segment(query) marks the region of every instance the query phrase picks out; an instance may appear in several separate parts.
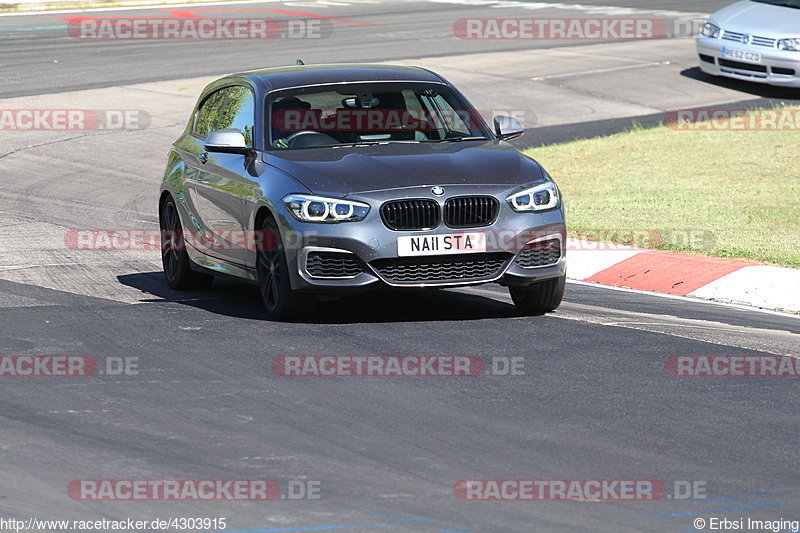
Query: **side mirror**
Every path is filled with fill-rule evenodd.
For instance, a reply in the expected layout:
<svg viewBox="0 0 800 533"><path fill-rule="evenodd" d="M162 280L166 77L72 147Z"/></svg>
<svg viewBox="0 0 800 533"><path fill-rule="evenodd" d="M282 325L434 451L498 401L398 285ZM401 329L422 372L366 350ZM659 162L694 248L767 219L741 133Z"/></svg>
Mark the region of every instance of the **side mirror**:
<svg viewBox="0 0 800 533"><path fill-rule="evenodd" d="M494 117L493 121L496 135L500 140L508 140L522 136L524 133L524 129L519 121L515 118L501 115Z"/></svg>
<svg viewBox="0 0 800 533"><path fill-rule="evenodd" d="M204 146L205 150L209 152L231 153L249 155L253 153L253 149L247 146L244 136L238 129L226 129L213 132L207 136Z"/></svg>

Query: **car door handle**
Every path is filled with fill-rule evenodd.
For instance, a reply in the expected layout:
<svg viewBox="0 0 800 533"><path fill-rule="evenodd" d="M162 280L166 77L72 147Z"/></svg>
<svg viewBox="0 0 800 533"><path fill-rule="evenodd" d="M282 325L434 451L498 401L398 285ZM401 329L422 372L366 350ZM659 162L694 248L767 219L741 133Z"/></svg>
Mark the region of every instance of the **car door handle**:
<svg viewBox="0 0 800 533"><path fill-rule="evenodd" d="M208 159L208 153L206 152L202 152L204 153L199 154L198 158L201 163L203 164L207 163Z"/></svg>

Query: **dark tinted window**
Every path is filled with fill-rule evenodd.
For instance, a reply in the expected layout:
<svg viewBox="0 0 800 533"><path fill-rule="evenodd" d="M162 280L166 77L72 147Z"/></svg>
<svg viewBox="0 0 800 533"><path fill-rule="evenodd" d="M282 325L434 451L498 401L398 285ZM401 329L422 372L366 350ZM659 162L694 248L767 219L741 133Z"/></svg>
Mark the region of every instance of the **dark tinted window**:
<svg viewBox="0 0 800 533"><path fill-rule="evenodd" d="M453 91L442 84L401 83L343 84L289 89L277 93L269 101L269 145L276 149L292 149L365 143L410 142L439 142L453 140L484 138L488 133L479 115Z"/></svg>

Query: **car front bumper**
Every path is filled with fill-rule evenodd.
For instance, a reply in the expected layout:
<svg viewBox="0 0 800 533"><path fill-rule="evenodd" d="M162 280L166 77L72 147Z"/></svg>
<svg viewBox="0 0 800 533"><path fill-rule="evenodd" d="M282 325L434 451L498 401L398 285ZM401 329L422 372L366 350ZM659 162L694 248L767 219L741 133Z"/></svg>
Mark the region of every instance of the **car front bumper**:
<svg viewBox="0 0 800 533"><path fill-rule="evenodd" d="M697 52L699 57L699 65L702 71L709 74L747 81L756 82L785 87L800 87L800 52L782 51L775 48L741 43L718 38L714 39L699 36L696 41ZM753 63L723 57L723 51L726 47L744 51L759 53L761 57L761 63Z"/></svg>
<svg viewBox="0 0 800 533"><path fill-rule="evenodd" d="M433 196L429 187L384 191L355 195L349 198L369 203L372 207L365 221L334 224L315 224L298 222L287 212L283 216L282 234L293 289L331 293L364 289L380 285L398 287L450 287L496 282L506 285L525 285L566 274L566 228L562 208L540 213L517 213L504 201L508 194L520 188L475 186L446 186L447 194L442 197ZM442 206L447 198L472 195L494 196L501 204L495 223L486 226L464 229L451 228L441 223L435 229L424 231L397 231L389 229L381 220L380 207L386 200L409 199L435 199ZM486 252L470 254L398 257L398 237L413 235L447 235L461 233L483 233L486 240ZM346 276L317 276L308 266L308 258L317 252L342 254L358 264L362 272ZM546 264L526 267L521 264L522 254L528 245L556 241L560 251L549 255ZM422 273L414 280L416 268L427 273L445 271L453 275L435 274L428 278ZM399 270L405 275L401 280L395 275Z"/></svg>

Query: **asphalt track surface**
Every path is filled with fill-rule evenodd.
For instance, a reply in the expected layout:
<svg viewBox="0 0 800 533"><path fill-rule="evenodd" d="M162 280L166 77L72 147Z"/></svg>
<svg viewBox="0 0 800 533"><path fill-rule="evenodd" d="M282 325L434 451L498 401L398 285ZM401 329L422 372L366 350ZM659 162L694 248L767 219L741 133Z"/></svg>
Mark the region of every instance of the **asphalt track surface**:
<svg viewBox="0 0 800 533"><path fill-rule="evenodd" d="M421 56L463 54L479 51L503 51L555 46L555 42L508 41L488 42L453 38L453 23L460 18L505 16L510 10L490 7L503 2L477 2L473 5L427 2L389 2L362 0L327 4L310 2L273 2L241 5L229 11L219 6L206 14L221 17L282 17L277 11L319 14L337 19L331 21L332 35L314 44L311 40L279 39L268 41L186 41L99 41L77 40L67 35L68 20L78 14L60 14L0 18L0 72L3 82L0 88L0 96L12 96L121 85L140 82L192 77L261 68L267 65L293 64L300 55L307 64L317 63L389 61ZM595 0L579 4L635 8L641 17L642 9L681 13L711 12L725 5L725 1L607 2ZM516 16L581 16L586 11L544 8L532 10L514 9ZM120 11L109 13L113 16L155 14L165 15L164 11L154 9L143 11ZM618 10L599 11L596 16L613 16Z"/></svg>
<svg viewBox="0 0 800 533"><path fill-rule="evenodd" d="M105 365L109 358L135 358L139 373L75 378L0 378L0 518L85 519L116 518L227 517L227 531L318 531L474 533L558 531L692 531L695 518L800 519L797 380L792 378L674 378L664 369L667 358L678 355L800 355L800 321L795 316L570 283L563 306L555 314L518 317L505 290L495 286L453 290L382 292L327 303L307 322L283 324L266 321L252 288L222 280L208 291L177 293L166 289L152 256L91 255L76 262L57 246L65 227L155 227L157 186L166 140L180 124L170 116L170 128L74 139L70 143L36 146L36 136L0 157L0 237L5 255L0 270L0 355L88 355ZM59 17L0 17L0 95L7 98L202 76L293 61L299 50L294 43L120 43L79 42L66 37ZM306 61L382 61L538 46L534 43L472 43L434 36L462 16L495 16L495 7L440 3L349 3L317 5L326 15L385 25L351 27L317 47L303 43ZM282 355L475 355L484 359L522 357L524 374L454 378L286 378L271 373L271 358ZM452 490L460 479L528 479L636 479L704 482L706 493L651 502L463 502ZM286 496L289 484L304 481L320 484L319 498L262 502L78 501L68 495L69 482L82 479L257 479L275 479ZM715 10L720 2L585 2L580 4L701 13ZM249 4L269 9L315 10L312 3ZM564 8L536 12L565 16ZM30 259L25 248L41 247ZM98 280L116 272L109 284Z"/></svg>

